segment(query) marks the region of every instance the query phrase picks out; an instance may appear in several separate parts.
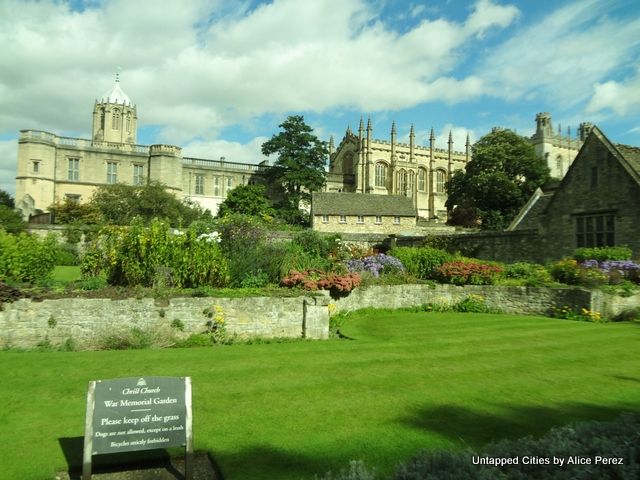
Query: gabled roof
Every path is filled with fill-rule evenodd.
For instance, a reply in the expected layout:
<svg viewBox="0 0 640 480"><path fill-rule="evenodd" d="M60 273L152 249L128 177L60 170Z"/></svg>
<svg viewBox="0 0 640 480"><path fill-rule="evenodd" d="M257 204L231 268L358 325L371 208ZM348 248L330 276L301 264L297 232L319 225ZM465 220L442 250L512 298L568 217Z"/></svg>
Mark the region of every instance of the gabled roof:
<svg viewBox="0 0 640 480"><path fill-rule="evenodd" d="M562 189L569 176L571 171L585 153L588 144L594 141L598 141L604 145L620 163L633 179L640 185L640 148L624 145L613 145L597 126L593 126L589 135L557 188L549 192L544 192L539 189L535 192L506 230L520 230L532 228L537 228L538 222L538 217L549 209L554 200L555 192Z"/></svg>
<svg viewBox="0 0 640 480"><path fill-rule="evenodd" d="M417 217L416 209L411 198L409 197L397 195L386 195L355 193L325 193L315 192L312 196L312 205L311 207L313 215L371 215L392 216Z"/></svg>

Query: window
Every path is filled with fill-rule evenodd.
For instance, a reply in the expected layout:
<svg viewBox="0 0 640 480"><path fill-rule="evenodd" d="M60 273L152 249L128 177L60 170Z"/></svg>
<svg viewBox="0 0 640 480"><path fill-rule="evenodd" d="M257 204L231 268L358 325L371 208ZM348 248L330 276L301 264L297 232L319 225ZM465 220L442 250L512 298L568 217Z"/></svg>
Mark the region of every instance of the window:
<svg viewBox="0 0 640 480"><path fill-rule="evenodd" d="M406 195L407 191L407 174L405 170L401 170L398 172L397 179L397 189L398 193L402 195Z"/></svg>
<svg viewBox="0 0 640 480"><path fill-rule="evenodd" d="M426 191L426 183L427 185L426 178L426 170L421 168L420 167L418 174L418 190L423 192Z"/></svg>
<svg viewBox="0 0 640 480"><path fill-rule="evenodd" d="M399 216L394 216L394 224L399 225L401 223L400 218Z"/></svg>
<svg viewBox="0 0 640 480"><path fill-rule="evenodd" d="M344 215L340 215L339 218L339 222L342 223L347 223L346 216Z"/></svg>
<svg viewBox="0 0 640 480"><path fill-rule="evenodd" d="M214 196L220 196L220 177L216 177L218 176L214 177Z"/></svg>
<svg viewBox="0 0 640 480"><path fill-rule="evenodd" d="M127 113L126 120L126 131L129 132L131 131L131 114L129 113Z"/></svg>
<svg viewBox="0 0 640 480"><path fill-rule="evenodd" d="M591 188L597 188L598 186L598 168L599 167L595 166L591 168Z"/></svg>
<svg viewBox="0 0 640 480"><path fill-rule="evenodd" d="M40 161L33 161L32 163L33 169L33 173L39 173L40 169Z"/></svg>
<svg viewBox="0 0 640 480"><path fill-rule="evenodd" d="M610 213L604 214L578 216L576 219L576 243L577 247L590 247L615 246L615 223L614 214Z"/></svg>
<svg viewBox="0 0 640 480"><path fill-rule="evenodd" d="M231 177L227 177L226 182L226 188L227 192L233 188L233 178Z"/></svg>
<svg viewBox="0 0 640 480"><path fill-rule="evenodd" d="M79 179L79 158L69 158L68 161L68 180L73 181L78 181Z"/></svg>
<svg viewBox="0 0 640 480"><path fill-rule="evenodd" d="M381 162L376 164L375 175L375 186L378 187L386 187L386 165Z"/></svg>
<svg viewBox="0 0 640 480"><path fill-rule="evenodd" d="M358 215L357 218L357 223L362 224L364 223L364 216L360 215Z"/></svg>
<svg viewBox="0 0 640 480"><path fill-rule="evenodd" d="M375 216L375 223L377 224L381 224L382 222L382 217L380 216Z"/></svg>
<svg viewBox="0 0 640 480"><path fill-rule="evenodd" d="M329 216L327 215L322 215L322 223L326 223L325 224L329 222Z"/></svg>
<svg viewBox="0 0 640 480"><path fill-rule="evenodd" d="M109 184L113 184L117 183L117 163L115 162L107 162L107 183Z"/></svg>
<svg viewBox="0 0 640 480"><path fill-rule="evenodd" d="M119 110L115 109L112 113L112 128L113 130L117 130L119 129L120 115Z"/></svg>
<svg viewBox="0 0 640 480"><path fill-rule="evenodd" d="M67 194L69 193L65 194L65 199L70 203L77 204L81 203L80 202L81 195L77 194Z"/></svg>
<svg viewBox="0 0 640 480"><path fill-rule="evenodd" d="M133 185L143 185L144 183L144 165L134 164L133 167Z"/></svg>
<svg viewBox="0 0 640 480"><path fill-rule="evenodd" d="M195 174L195 194L198 195L203 195L204 193L204 175L199 174Z"/></svg>
<svg viewBox="0 0 640 480"><path fill-rule="evenodd" d="M560 155L559 154L556 158L556 166L558 173L560 176L561 178L564 174L564 161L562 156Z"/></svg>
<svg viewBox="0 0 640 480"><path fill-rule="evenodd" d="M441 170L437 170L436 173L436 192L439 193L444 193L445 191L446 175L445 171Z"/></svg>

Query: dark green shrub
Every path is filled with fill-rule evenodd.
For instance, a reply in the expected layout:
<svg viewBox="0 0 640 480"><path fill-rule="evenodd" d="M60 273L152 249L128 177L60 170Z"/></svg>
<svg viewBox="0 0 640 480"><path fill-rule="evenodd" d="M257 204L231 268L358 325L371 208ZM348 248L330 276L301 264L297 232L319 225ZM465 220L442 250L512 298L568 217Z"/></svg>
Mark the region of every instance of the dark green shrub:
<svg viewBox="0 0 640 480"><path fill-rule="evenodd" d="M336 242L339 241L339 237L335 235L331 236L324 236L313 230L304 230L304 231L297 233L292 240L292 243L301 247L304 252L310 255L326 258L336 247Z"/></svg>
<svg viewBox="0 0 640 480"><path fill-rule="evenodd" d="M92 277L86 277L79 281L73 283L73 288L80 290L90 291L97 290L104 288L108 285L105 277L97 276Z"/></svg>
<svg viewBox="0 0 640 480"><path fill-rule="evenodd" d="M390 250L389 255L398 258L402 263L409 274L421 279L434 279L437 271L441 265L454 259L455 256L444 250L430 247L422 247L418 248L410 247L398 247Z"/></svg>
<svg viewBox="0 0 640 480"><path fill-rule="evenodd" d="M56 253L56 265L67 266L74 266L79 264L79 260L76 245L70 243L58 244L58 249Z"/></svg>
<svg viewBox="0 0 640 480"><path fill-rule="evenodd" d="M562 259L551 266L551 274L554 280L565 284L574 285L578 283L579 273L579 269L577 261L573 259Z"/></svg>
<svg viewBox="0 0 640 480"><path fill-rule="evenodd" d="M512 264L506 265L504 269L504 274L507 279L521 280L523 285L528 286L545 286L553 281L551 274L544 266L525 262L519 262Z"/></svg>
<svg viewBox="0 0 640 480"><path fill-rule="evenodd" d="M603 247L581 248L576 249L574 252L573 258L579 262L590 260L604 261L607 260L630 260L632 256L632 251L630 248L621 246L616 246L614 247Z"/></svg>

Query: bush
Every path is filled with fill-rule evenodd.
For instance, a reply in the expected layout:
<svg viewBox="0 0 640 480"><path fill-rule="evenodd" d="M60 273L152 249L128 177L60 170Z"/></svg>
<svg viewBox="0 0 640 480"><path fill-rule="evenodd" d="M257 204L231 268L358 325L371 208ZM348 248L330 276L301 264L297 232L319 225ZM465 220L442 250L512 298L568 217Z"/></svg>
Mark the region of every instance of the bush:
<svg viewBox="0 0 640 480"><path fill-rule="evenodd" d="M438 268L443 264L453 260L454 256L445 250L429 247L414 248L412 247L399 247L391 250L389 254L399 259L409 274L421 279L434 279Z"/></svg>
<svg viewBox="0 0 640 480"><path fill-rule="evenodd" d="M281 285L286 287L295 288L301 288L312 291L317 290L328 290L335 294L344 294L349 292L361 284L361 276L357 273L351 273L343 275L327 272L310 270L301 272L297 271L291 271L289 275L282 279Z"/></svg>
<svg viewBox="0 0 640 480"><path fill-rule="evenodd" d="M503 269L499 266L474 260L459 260L445 263L438 268L437 273L438 279L444 283L449 283L457 285L486 285L493 284L498 276L502 274Z"/></svg>
<svg viewBox="0 0 640 480"><path fill-rule="evenodd" d="M578 262L573 259L564 259L555 263L551 268L551 274L554 280L565 284L574 285L578 283L579 273L579 269Z"/></svg>
<svg viewBox="0 0 640 480"><path fill-rule="evenodd" d="M371 274L374 278L384 274L391 274L404 272L405 268L400 260L393 256L380 253L380 254L373 255L360 260L350 260L345 263L347 269L351 272L365 272Z"/></svg>
<svg viewBox="0 0 640 480"><path fill-rule="evenodd" d="M84 276L96 276L105 271L109 284L116 285L174 287L223 286L227 285L228 266L213 235L196 235L195 230L189 229L184 232L177 232L169 228L168 224L154 219L147 228L138 221L129 227L106 227L99 238L83 257L81 269Z"/></svg>
<svg viewBox="0 0 640 480"><path fill-rule="evenodd" d="M56 265L65 266L75 266L79 264L79 260L76 246L70 243L66 243L62 244L59 244L56 254Z"/></svg>
<svg viewBox="0 0 640 480"><path fill-rule="evenodd" d="M10 235L0 228L0 280L9 279L14 281L34 283L48 278L55 267L58 250L58 245L56 239L53 235L48 235L45 239L41 240L35 235L24 233L17 235Z"/></svg>
<svg viewBox="0 0 640 480"><path fill-rule="evenodd" d="M292 240L292 243L301 247L304 252L312 256L327 258L331 252L337 248L338 236L324 236L313 230L304 230L304 231L297 233Z"/></svg>
<svg viewBox="0 0 640 480"><path fill-rule="evenodd" d="M520 280L526 286L543 286L552 282L552 278L550 273L544 266L525 262L519 262L510 265L506 265L504 270L505 276L508 279Z"/></svg>
<svg viewBox="0 0 640 480"><path fill-rule="evenodd" d="M632 250L627 247L619 247L603 247L583 248L579 248L574 251L573 258L579 262L583 262L587 260L596 260L599 262L607 260L630 260L632 256Z"/></svg>

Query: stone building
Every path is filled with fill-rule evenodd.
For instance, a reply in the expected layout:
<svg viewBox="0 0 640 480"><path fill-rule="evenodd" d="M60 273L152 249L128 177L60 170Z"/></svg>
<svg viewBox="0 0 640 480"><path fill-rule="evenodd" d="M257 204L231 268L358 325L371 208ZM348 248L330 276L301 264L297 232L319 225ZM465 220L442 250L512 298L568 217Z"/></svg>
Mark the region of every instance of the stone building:
<svg viewBox="0 0 640 480"><path fill-rule="evenodd" d="M417 144L413 124L410 129L409 144L398 142L395 121L392 126L389 140L374 139L372 126L369 118L366 129L361 119L357 135L347 128L345 135L334 152L333 141L330 141L330 155L329 176L325 191L398 196L404 196L410 199L419 217L431 220L446 221L447 214L445 204L446 200L445 183L455 171L463 169L470 158L470 145L468 136L464 152L454 151L452 137L450 132L447 149L436 148L433 129L430 136L428 148Z"/></svg>
<svg viewBox="0 0 640 480"><path fill-rule="evenodd" d="M585 122L581 123L578 129L578 137L571 139L571 128L567 126L567 136L563 135L561 125L558 125L557 133L554 134L551 115L547 112L543 112L536 115L536 131L530 138L536 153L540 158L544 158L553 178L561 179L565 175L580 149L586 137L592 126L592 124Z"/></svg>
<svg viewBox="0 0 640 480"><path fill-rule="evenodd" d="M63 201L67 198L82 202L88 201L96 187L107 184L120 183L132 185L142 185L150 181L160 181L179 197L190 199L215 213L229 190L238 185L262 181L265 162L259 165L229 162L223 157L217 160L182 157L182 148L172 145L137 145L137 108L122 89L118 76L112 89L94 103L92 139L69 138L38 130L21 130L19 138L16 186L16 205L27 219L31 214L47 211L52 204Z"/></svg>
<svg viewBox="0 0 640 480"><path fill-rule="evenodd" d="M317 192L312 194L311 213L311 228L320 232L343 233L394 234L415 229L416 225L416 209L411 198L401 195L371 195L360 193Z"/></svg>
<svg viewBox="0 0 640 480"><path fill-rule="evenodd" d="M571 254L576 248L621 245L629 246L636 254L640 251L640 148L613 143L595 125L584 132L586 136L581 149L557 187L536 192L509 227L508 231L534 233L540 249L545 252L544 258L557 258Z"/></svg>

